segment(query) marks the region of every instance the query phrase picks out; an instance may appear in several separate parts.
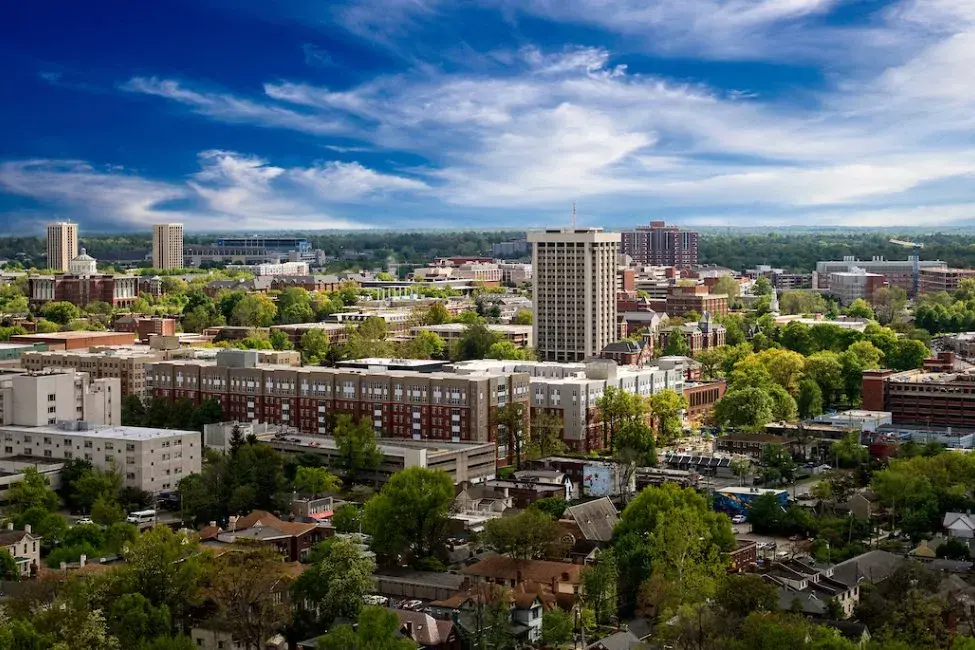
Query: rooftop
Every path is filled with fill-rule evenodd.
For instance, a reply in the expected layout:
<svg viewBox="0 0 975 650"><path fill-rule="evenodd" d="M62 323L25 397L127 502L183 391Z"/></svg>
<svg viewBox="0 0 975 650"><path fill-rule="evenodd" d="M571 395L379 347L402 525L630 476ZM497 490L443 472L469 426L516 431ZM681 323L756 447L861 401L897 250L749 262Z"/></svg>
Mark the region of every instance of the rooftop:
<svg viewBox="0 0 975 650"><path fill-rule="evenodd" d="M379 438L375 442L386 455L396 455L397 450L416 449L423 449L431 453L443 453L476 449L480 447L493 447L495 443L457 443L438 440L414 440L395 438ZM337 449L335 439L329 436L303 435L285 435L274 438L273 442L281 444L290 444L304 447L319 448L333 450Z"/></svg>
<svg viewBox="0 0 975 650"><path fill-rule="evenodd" d="M64 331L66 332L40 333L17 335L12 338L22 339L26 338L55 341L97 338L115 338L127 334L134 337L134 334L109 331Z"/></svg>
<svg viewBox="0 0 975 650"><path fill-rule="evenodd" d="M54 425L34 427L6 425L0 426L0 430L30 434L52 434L131 441L140 441L189 435L201 436L200 432L196 431L154 428L126 426L91 426L87 429L80 429L64 428ZM77 425L82 423L68 423Z"/></svg>

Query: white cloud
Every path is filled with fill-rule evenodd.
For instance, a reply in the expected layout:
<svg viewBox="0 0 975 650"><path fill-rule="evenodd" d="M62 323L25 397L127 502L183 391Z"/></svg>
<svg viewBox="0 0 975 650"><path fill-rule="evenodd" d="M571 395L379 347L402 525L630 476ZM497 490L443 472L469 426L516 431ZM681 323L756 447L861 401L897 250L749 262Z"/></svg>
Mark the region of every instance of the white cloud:
<svg viewBox="0 0 975 650"><path fill-rule="evenodd" d="M367 197L402 192L424 192L430 188L425 182L399 176L380 173L354 162L348 163L334 161L306 169L292 170L292 175L295 181L312 189L323 198L334 201L356 201Z"/></svg>

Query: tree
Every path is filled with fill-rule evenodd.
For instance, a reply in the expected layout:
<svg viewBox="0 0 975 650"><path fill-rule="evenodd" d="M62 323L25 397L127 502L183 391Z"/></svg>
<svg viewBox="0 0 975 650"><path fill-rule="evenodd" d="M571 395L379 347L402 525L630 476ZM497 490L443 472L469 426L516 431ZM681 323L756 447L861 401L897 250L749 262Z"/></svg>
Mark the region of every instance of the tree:
<svg viewBox="0 0 975 650"><path fill-rule="evenodd" d="M512 324L521 325L531 325L533 322L533 312L529 310L525 309L520 309L515 315L512 319Z"/></svg>
<svg viewBox="0 0 975 650"><path fill-rule="evenodd" d="M668 338L668 342L663 351L664 356L691 356L691 349L682 331L679 327L671 328Z"/></svg>
<svg viewBox="0 0 975 650"><path fill-rule="evenodd" d="M774 289L769 279L764 276L759 276L754 282L752 288L752 294L758 296L767 296L773 293Z"/></svg>
<svg viewBox="0 0 975 650"><path fill-rule="evenodd" d="M744 484L746 478L751 475L752 468L752 464L749 458L741 456L731 459L730 466L734 475L739 477L740 484Z"/></svg>
<svg viewBox="0 0 975 650"><path fill-rule="evenodd" d="M861 298L857 298L845 310L847 315L853 318L874 319L874 312L869 303Z"/></svg>
<svg viewBox="0 0 975 650"><path fill-rule="evenodd" d="M494 416L498 439L505 438L508 454L514 453L516 470L521 468L522 452L526 442L526 428L527 410L525 404L521 402L511 401L496 410Z"/></svg>
<svg viewBox="0 0 975 650"><path fill-rule="evenodd" d="M301 337L299 345L303 363L310 365L315 365L319 364L327 358L330 346L330 339L324 330L319 328L308 329Z"/></svg>
<svg viewBox="0 0 975 650"><path fill-rule="evenodd" d="M44 305L40 310L40 314L49 321L61 325L66 325L73 320L78 319L81 315L80 309L72 303L64 301L52 301Z"/></svg>
<svg viewBox="0 0 975 650"><path fill-rule="evenodd" d="M270 330L268 340L274 350L290 350L294 347L287 333L281 330Z"/></svg>
<svg viewBox="0 0 975 650"><path fill-rule="evenodd" d="M634 421L628 421L621 425L616 435L614 457L622 463L628 463L633 462L643 467L656 465L657 459L656 445L653 432L644 422Z"/></svg>
<svg viewBox="0 0 975 650"><path fill-rule="evenodd" d="M432 331L421 330L408 342L401 347L401 355L405 358L428 359L442 358L446 350L446 343L439 335Z"/></svg>
<svg viewBox="0 0 975 650"><path fill-rule="evenodd" d="M363 419L356 423L352 421L351 416L339 415L333 433L336 443L338 455L337 459L339 467L343 469L346 477L354 477L368 471L376 471L382 462L383 455L376 442L376 434L367 419Z"/></svg>
<svg viewBox="0 0 975 650"><path fill-rule="evenodd" d="M15 559L5 547L0 550L0 578L9 581L18 581L20 577L20 571Z"/></svg>
<svg viewBox="0 0 975 650"><path fill-rule="evenodd" d="M363 514L363 508L357 504L347 503L338 507L334 512L331 518L331 522L337 533L348 533L359 532L362 526Z"/></svg>
<svg viewBox="0 0 975 650"><path fill-rule="evenodd" d="M418 467L411 467L393 475L380 492L367 502L365 512L366 529L373 535L373 548L378 552L394 555L404 554L413 565L442 551L450 507L454 497L453 482L445 472Z"/></svg>
<svg viewBox="0 0 975 650"><path fill-rule="evenodd" d="M548 646L560 646L566 644L572 640L574 625L571 614L558 607L556 607L543 613L541 636L542 643Z"/></svg>
<svg viewBox="0 0 975 650"><path fill-rule="evenodd" d="M797 400L798 414L800 418L804 419L819 415L823 412L823 399L822 392L816 381L807 378L800 381L799 394Z"/></svg>
<svg viewBox="0 0 975 650"><path fill-rule="evenodd" d="M583 603L594 612L598 624L610 624L617 613L617 586L619 579L619 569L612 550L606 550L599 555L595 564L586 567L581 574Z"/></svg>
<svg viewBox="0 0 975 650"><path fill-rule="evenodd" d="M839 440L833 443L830 448L830 454L835 459L838 466L843 467L855 467L864 464L867 460L869 456L867 449L860 443L858 433L851 432Z"/></svg>
<svg viewBox="0 0 975 650"><path fill-rule="evenodd" d="M971 557L969 547L962 541L955 538L950 538L936 547L936 553L937 557L958 560L970 560Z"/></svg>
<svg viewBox="0 0 975 650"><path fill-rule="evenodd" d="M99 499L103 500L103 508L114 502L118 493L122 486L122 479L120 474L114 471L91 469L75 481L71 487L76 504L85 512L91 512L94 505Z"/></svg>
<svg viewBox="0 0 975 650"><path fill-rule="evenodd" d="M129 592L137 592L145 596L154 607L166 606L173 613L175 620L180 621L189 608L198 600L203 569L202 559L198 552L198 546L182 533L175 533L168 527L158 526L139 536L129 547L125 554L126 564L119 571L121 580Z"/></svg>
<svg viewBox="0 0 975 650"><path fill-rule="evenodd" d="M753 612L775 612L778 607L778 595L776 586L759 575L751 574L729 574L720 581L715 598L716 603L727 615L736 619L743 619Z"/></svg>
<svg viewBox="0 0 975 650"><path fill-rule="evenodd" d="M763 482L767 484L774 484L790 482L794 479L796 465L790 453L778 445L769 444L763 448L761 458L761 474Z"/></svg>
<svg viewBox="0 0 975 650"><path fill-rule="evenodd" d="M365 607L360 614L355 628L347 624L337 626L319 640L317 646L318 650L415 650L417 647L415 642L399 634L399 620L395 613L379 607Z"/></svg>
<svg viewBox="0 0 975 650"><path fill-rule="evenodd" d="M92 505L91 510L91 517L94 522L101 525L109 525L113 523L125 521L125 512L119 503L112 498L100 495Z"/></svg>
<svg viewBox="0 0 975 650"><path fill-rule="evenodd" d="M436 301L429 306L421 315L419 324L427 326L432 325L440 325L450 322L450 314L445 305L442 301Z"/></svg>
<svg viewBox="0 0 975 650"><path fill-rule="evenodd" d="M170 632L172 624L169 609L165 606L155 607L140 593L127 593L119 596L110 606L107 619L110 628L124 648L141 648L147 640L157 636L165 635Z"/></svg>
<svg viewBox="0 0 975 650"><path fill-rule="evenodd" d="M558 415L550 411L542 409L531 415L530 424L530 441L524 452L527 459L538 458L565 453L569 449L561 437L564 426L562 418Z"/></svg>
<svg viewBox="0 0 975 650"><path fill-rule="evenodd" d="M561 542L562 529L552 517L539 509L529 508L513 516L507 516L489 520L485 525L484 542L500 553L519 560L530 560L551 557L558 558L566 550Z"/></svg>
<svg viewBox="0 0 975 650"><path fill-rule="evenodd" d="M279 323L284 324L306 323L314 321L315 313L311 305L311 298L308 291L299 287L290 287L283 290L278 297L277 308L277 319Z"/></svg>
<svg viewBox="0 0 975 650"><path fill-rule="evenodd" d="M475 322L467 326L457 343L455 356L457 360L474 360L486 358L491 346L497 342L497 337L486 325L480 322Z"/></svg>
<svg viewBox="0 0 975 650"><path fill-rule="evenodd" d="M261 294L246 294L233 308L232 317L228 320L237 325L247 327L268 327L273 324L277 309L274 303L268 296Z"/></svg>
<svg viewBox="0 0 975 650"><path fill-rule="evenodd" d="M723 276L719 277L713 288L713 293L727 295L730 302L739 296L740 292L740 285L736 279L728 274Z"/></svg>
<svg viewBox="0 0 975 650"><path fill-rule="evenodd" d="M314 497L329 492L337 492L341 486L341 481L326 469L321 467L307 467L303 466L298 468L294 482L294 487L297 492Z"/></svg>
<svg viewBox="0 0 975 650"><path fill-rule="evenodd" d="M886 365L891 368L898 371L915 369L922 366L924 360L929 356L930 352L929 348L921 341L914 339L898 339L890 352L885 354Z"/></svg>
<svg viewBox="0 0 975 650"><path fill-rule="evenodd" d="M47 478L38 471L36 467L27 467L24 471L24 476L23 480L12 485L8 492L8 502L7 511L13 514L18 514L33 508L39 508L49 512L57 509L59 502L58 496L50 486Z"/></svg>
<svg viewBox="0 0 975 650"><path fill-rule="evenodd" d="M290 621L290 608L288 602L282 598L282 584L287 582L288 576L284 563L274 549L264 546L257 546L224 553L214 560L207 594L216 606L216 621L231 629L236 640L242 641L245 648L261 650L267 638Z"/></svg>
<svg viewBox="0 0 975 650"><path fill-rule="evenodd" d="M61 326L54 322L43 318L40 318L35 323L35 333L40 334L59 332Z"/></svg>
<svg viewBox="0 0 975 650"><path fill-rule="evenodd" d="M549 497L541 499L532 503L531 507L546 513L553 519L560 520L569 504L564 499L557 497Z"/></svg>
<svg viewBox="0 0 975 650"><path fill-rule="evenodd" d="M137 395L129 395L123 398L121 406L121 419L124 426L144 426L147 417L145 406L141 398Z"/></svg>
<svg viewBox="0 0 975 650"><path fill-rule="evenodd" d="M774 405L771 398L767 392L759 388L730 389L715 406L715 421L722 426L742 429L748 431L759 431L769 422L773 420L773 411Z"/></svg>
<svg viewBox="0 0 975 650"><path fill-rule="evenodd" d="M842 357L835 352L827 351L820 351L809 356L806 360L805 370L806 378L814 381L819 386L822 400L825 405L831 405L836 403L840 393L844 388L844 369Z"/></svg>
<svg viewBox="0 0 975 650"><path fill-rule="evenodd" d="M527 360L531 358L531 353L527 350L516 346L510 341L496 341L491 345L486 353L484 358L490 359L509 360Z"/></svg>
<svg viewBox="0 0 975 650"><path fill-rule="evenodd" d="M305 601L312 605L323 624L327 625L337 618L354 619L362 609L363 597L376 588L373 573L376 567L375 561L362 553L358 543L351 539L333 538L317 545L313 552L313 564L301 574L294 586L297 601Z"/></svg>
<svg viewBox="0 0 975 650"><path fill-rule="evenodd" d="M678 438L683 432L682 414L688 407L687 398L671 389L665 389L653 393L646 402L649 410L649 414L654 426L658 440L663 444L669 444Z"/></svg>

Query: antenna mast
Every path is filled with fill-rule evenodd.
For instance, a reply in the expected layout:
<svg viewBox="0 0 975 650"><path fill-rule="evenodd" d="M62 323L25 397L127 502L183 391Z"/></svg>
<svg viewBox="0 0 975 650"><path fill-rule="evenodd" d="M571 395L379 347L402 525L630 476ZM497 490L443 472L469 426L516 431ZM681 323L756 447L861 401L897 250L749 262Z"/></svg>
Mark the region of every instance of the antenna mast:
<svg viewBox="0 0 975 650"><path fill-rule="evenodd" d="M576 207L576 203L577 202L573 201L572 206L572 227L574 231L576 228L577 214Z"/></svg>

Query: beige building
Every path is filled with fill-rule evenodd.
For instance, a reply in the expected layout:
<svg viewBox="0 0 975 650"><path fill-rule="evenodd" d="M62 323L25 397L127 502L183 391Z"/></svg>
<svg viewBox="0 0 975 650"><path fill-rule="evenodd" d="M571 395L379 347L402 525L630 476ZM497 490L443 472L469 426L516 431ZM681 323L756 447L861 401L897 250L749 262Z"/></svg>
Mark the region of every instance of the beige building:
<svg viewBox="0 0 975 650"><path fill-rule="evenodd" d="M48 268L61 271L68 270L70 261L78 257L79 252L78 231L78 224L59 222L47 226L47 233L46 248Z"/></svg>
<svg viewBox="0 0 975 650"><path fill-rule="evenodd" d="M178 223L170 223L153 225L153 268L165 270L183 268L183 225Z"/></svg>
<svg viewBox="0 0 975 650"><path fill-rule="evenodd" d="M100 425L121 425L121 396L120 381L115 378L92 379L88 374L67 369L38 372L19 371L0 375L0 425L40 426L50 425L60 421L85 421Z"/></svg>
<svg viewBox="0 0 975 650"><path fill-rule="evenodd" d="M25 525L23 530L15 530L12 522L8 523L5 530L0 531L0 548L4 549L13 557L21 576L26 577L37 574L40 563L40 545L41 537L33 535L29 524Z"/></svg>
<svg viewBox="0 0 975 650"><path fill-rule="evenodd" d="M85 422L62 422L57 425L33 427L6 425L0 427L4 456L19 456L61 460L82 459L91 463L94 468L121 472L124 486L133 487L154 493L174 489L181 478L201 470L202 445L201 434L196 431L175 430L120 426L92 426Z"/></svg>
<svg viewBox="0 0 975 650"><path fill-rule="evenodd" d="M120 382L121 396L136 395L143 396L145 389L145 379L146 365L164 358L161 353L147 352L125 349L111 349L83 351L55 351L27 353L23 355L21 361L24 368L30 371L40 371L50 368L68 368L87 373L94 379L109 378L117 378Z"/></svg>
<svg viewBox="0 0 975 650"><path fill-rule="evenodd" d="M580 229L553 229L528 233L528 241L532 243L533 295L535 309L533 325L535 346L540 360L561 362L578 361L597 356L606 345L618 339L616 300L617 286L617 256L621 235L617 233L607 233L599 228Z"/></svg>

